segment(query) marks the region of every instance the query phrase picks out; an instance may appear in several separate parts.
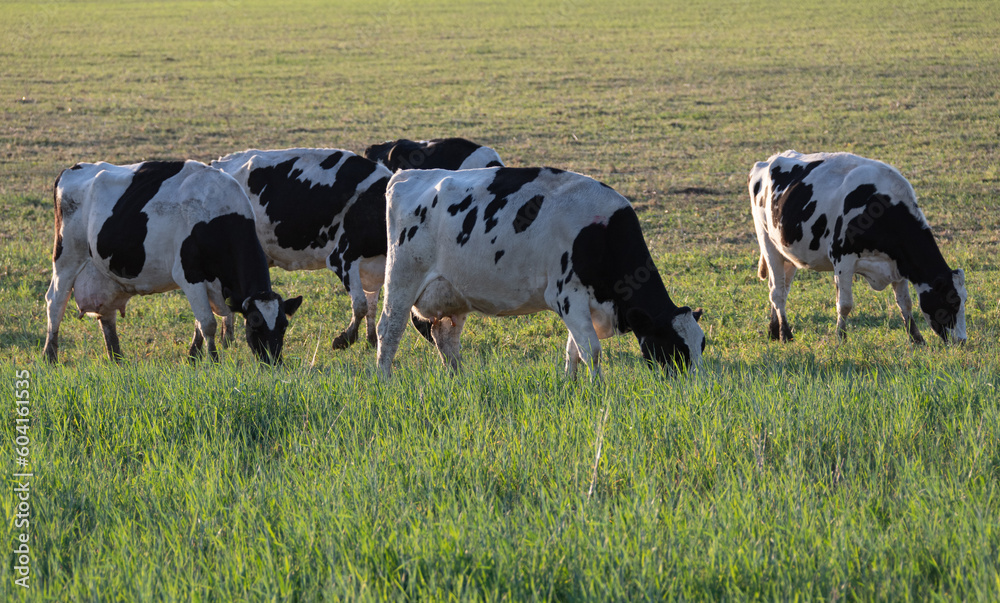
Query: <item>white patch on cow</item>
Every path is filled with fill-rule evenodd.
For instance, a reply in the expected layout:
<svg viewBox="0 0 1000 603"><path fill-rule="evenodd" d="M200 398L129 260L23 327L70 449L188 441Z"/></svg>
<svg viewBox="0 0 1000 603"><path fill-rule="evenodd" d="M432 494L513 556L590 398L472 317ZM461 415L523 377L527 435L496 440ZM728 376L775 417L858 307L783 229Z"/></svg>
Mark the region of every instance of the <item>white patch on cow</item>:
<svg viewBox="0 0 1000 603"><path fill-rule="evenodd" d="M691 312L685 312L673 318L672 327L677 333L688 348L690 356L690 367L697 367L701 364L702 344L705 338L704 333Z"/></svg>
<svg viewBox="0 0 1000 603"><path fill-rule="evenodd" d="M254 302L262 315L269 330L274 330L280 307L280 302L277 300L262 301L258 300Z"/></svg>
<svg viewBox="0 0 1000 603"><path fill-rule="evenodd" d="M462 163L459 169L468 169L485 168L491 163L498 163L503 166L503 163L496 151L488 147L480 147L468 156Z"/></svg>

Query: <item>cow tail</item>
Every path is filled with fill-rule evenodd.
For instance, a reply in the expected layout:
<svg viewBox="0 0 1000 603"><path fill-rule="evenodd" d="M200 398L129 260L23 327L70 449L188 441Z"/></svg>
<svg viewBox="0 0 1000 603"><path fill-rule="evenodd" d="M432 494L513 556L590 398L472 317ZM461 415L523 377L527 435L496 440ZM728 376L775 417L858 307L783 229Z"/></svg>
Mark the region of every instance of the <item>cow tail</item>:
<svg viewBox="0 0 1000 603"><path fill-rule="evenodd" d="M62 251L62 237L61 233L62 227L62 213L61 206L58 194L59 183L63 174L62 171L54 182L53 189L54 223L54 238L52 258L53 263L58 259Z"/></svg>
<svg viewBox="0 0 1000 603"><path fill-rule="evenodd" d="M763 253L759 257L758 272L758 277L762 280L768 280L768 268Z"/></svg>

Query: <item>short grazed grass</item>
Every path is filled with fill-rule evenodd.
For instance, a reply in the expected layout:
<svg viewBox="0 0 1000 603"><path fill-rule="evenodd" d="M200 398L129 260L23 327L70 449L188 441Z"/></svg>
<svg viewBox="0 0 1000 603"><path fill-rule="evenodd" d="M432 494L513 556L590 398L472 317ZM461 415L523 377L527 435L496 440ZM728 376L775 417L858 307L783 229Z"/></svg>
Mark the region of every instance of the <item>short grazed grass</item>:
<svg viewBox="0 0 1000 603"><path fill-rule="evenodd" d="M997 389L1000 385L1000 157L1000 44L993 3L916 2L890 7L846 0L766 5L739 1L606 3L577 0L542 2L236 2L6 2L0 32L0 344L9 367L32 371L32 588L15 587L11 561L0 566L0 597L40 600L661 599L996 600L1000 595L1000 426ZM566 330L554 314L504 319L471 318L464 337L465 368L452 376L422 339L406 336L390 383L374 378L374 351L362 345L334 354L329 342L347 320L349 303L332 274L272 272L277 291L307 298L288 331L284 369L260 369L241 342L217 365L184 361L194 317L181 293L134 299L119 327L127 365L109 365L95 321L63 322L59 367L40 364L52 233L51 186L60 170L78 161L215 157L249 147L334 146L357 150L386 138L463 135L491 145L512 165L546 164L591 174L627 195L638 208L653 255L675 302L706 308L707 355L701 372L671 380L644 367L630 335L605 342L603 385L561 376ZM756 278L757 253L744 183L751 164L785 149L852 151L893 163L911 180L949 263L967 272L969 343L946 349L921 322L929 346L910 347L890 294L858 286L849 340L837 343L831 276L799 272L788 304L797 341L783 346L766 341L766 285ZM9 548L15 546L13 485L2 500ZM5 443L15 439L13 403L0 423ZM13 446L0 448L0 465L15 470Z"/></svg>

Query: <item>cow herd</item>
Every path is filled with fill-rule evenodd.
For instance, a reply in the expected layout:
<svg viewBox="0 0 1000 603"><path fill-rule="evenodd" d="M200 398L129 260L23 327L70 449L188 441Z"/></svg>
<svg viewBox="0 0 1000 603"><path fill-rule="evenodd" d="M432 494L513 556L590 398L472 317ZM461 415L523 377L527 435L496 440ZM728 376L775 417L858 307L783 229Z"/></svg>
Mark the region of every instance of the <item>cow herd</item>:
<svg viewBox="0 0 1000 603"><path fill-rule="evenodd" d="M329 269L337 275L351 299L352 319L333 341L335 350L354 344L363 321L368 342L377 348L377 368L387 377L407 323L435 345L443 361L456 370L461 364L460 335L469 312L502 317L555 311L567 326L566 373L575 376L580 361L599 378L601 339L633 331L647 362L673 370L699 365L706 339L697 321L703 312L674 304L647 248L637 216L628 200L609 187L583 175L552 168L506 167L495 151L461 138L426 141L400 140L369 146L363 157L342 149L249 150L224 156L208 165L194 161L146 162L125 166L79 163L61 173L54 186L55 232L52 281L46 296L48 325L44 353L49 362L57 361L59 326L72 293L80 314L98 317L110 359L123 360L115 324L132 296L182 289L197 321L188 355L197 359L206 344L210 357L218 359L216 315L222 316L221 345L234 339L233 314L244 315L247 345L262 362L280 362L285 329L303 298L284 298L271 287L269 266L295 270ZM760 253L759 276L770 283L771 339L792 340L785 307L792 278L799 267L835 272L839 335L843 336L853 303L851 285L856 273L878 291L892 284L906 328L915 344L924 342L913 318L908 282L914 283L925 319L944 341L965 341L965 273L947 267L909 184L894 167L846 153L802 155L788 150L754 166L747 181ZM376 327L377 299L384 286L383 310Z"/></svg>

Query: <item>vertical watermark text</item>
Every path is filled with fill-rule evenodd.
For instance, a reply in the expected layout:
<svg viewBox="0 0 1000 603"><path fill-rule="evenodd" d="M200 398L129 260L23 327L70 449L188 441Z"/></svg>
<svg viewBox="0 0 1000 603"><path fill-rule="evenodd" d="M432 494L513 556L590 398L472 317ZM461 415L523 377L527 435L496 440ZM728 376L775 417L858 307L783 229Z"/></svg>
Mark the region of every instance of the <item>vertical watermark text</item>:
<svg viewBox="0 0 1000 603"><path fill-rule="evenodd" d="M31 576L30 527L30 481L32 477L30 458L31 396L31 374L29 370L15 370L14 392L15 409L14 450L15 465L13 477L15 499L13 523L17 536L15 547L13 551L14 561L13 565L15 585L29 589Z"/></svg>

